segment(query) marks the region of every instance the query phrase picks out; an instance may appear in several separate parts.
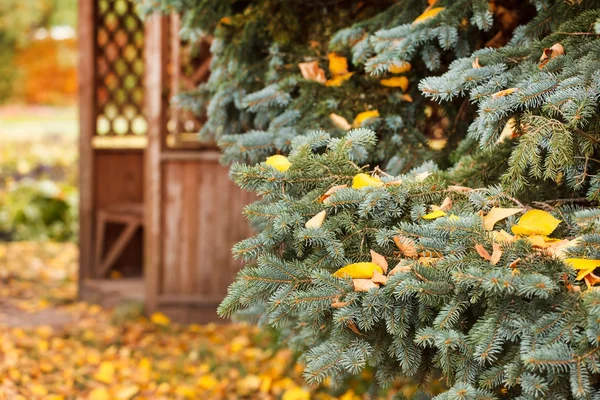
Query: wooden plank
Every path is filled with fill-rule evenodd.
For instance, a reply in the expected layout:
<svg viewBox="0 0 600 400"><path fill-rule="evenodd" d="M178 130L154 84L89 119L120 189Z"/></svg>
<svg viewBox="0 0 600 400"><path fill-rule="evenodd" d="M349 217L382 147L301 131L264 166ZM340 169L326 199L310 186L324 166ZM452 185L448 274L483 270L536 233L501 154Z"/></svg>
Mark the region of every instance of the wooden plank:
<svg viewBox="0 0 600 400"><path fill-rule="evenodd" d="M219 160L220 154L218 150L195 150L191 151L179 150L167 150L162 153L161 157L161 161L195 161L199 162L206 161L210 161L214 162Z"/></svg>
<svg viewBox="0 0 600 400"><path fill-rule="evenodd" d="M150 313L156 311L161 277L162 227L162 181L161 152L166 140L167 104L166 88L168 53L168 17L155 14L147 17L145 27L145 71L144 89L146 118L148 123L148 145L146 149L145 172L145 221L144 266L145 288L146 292L145 301L146 312Z"/></svg>
<svg viewBox="0 0 600 400"><path fill-rule="evenodd" d="M83 289L82 282L90 276L93 269L94 256L93 251L94 207L94 196L92 192L94 185L93 154L92 141L96 128L96 104L95 91L96 55L95 51L96 29L96 0L80 0L78 12L78 30L79 64L78 68L79 84L79 124L80 128L79 145L79 186L80 190L79 211L80 228L79 233L79 245L80 249L79 262L80 266L79 283L80 295Z"/></svg>

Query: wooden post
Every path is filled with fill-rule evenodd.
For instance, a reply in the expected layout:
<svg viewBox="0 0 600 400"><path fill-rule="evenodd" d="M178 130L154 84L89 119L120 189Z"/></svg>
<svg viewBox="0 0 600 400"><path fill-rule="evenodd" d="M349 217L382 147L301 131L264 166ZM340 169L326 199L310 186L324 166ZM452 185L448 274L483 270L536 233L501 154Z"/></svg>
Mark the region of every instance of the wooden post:
<svg viewBox="0 0 600 400"><path fill-rule="evenodd" d="M167 76L168 47L168 17L156 14L150 16L146 19L145 34L145 99L146 117L148 125L148 143L145 155L145 208L144 273L146 313L153 313L157 307L157 300L160 288L160 277L162 246L162 178L161 155L164 145L166 134L167 111L168 105L167 98L168 94L166 82Z"/></svg>
<svg viewBox="0 0 600 400"><path fill-rule="evenodd" d="M79 258L80 264L79 280L81 289L81 283L86 279L91 278L94 258L93 249L93 219L94 215L93 176L94 156L92 142L96 129L96 98L95 94L96 60L96 0L79 0L79 7L79 91L79 117L80 121L79 156L80 175L79 179L80 197L79 207L80 229L79 238L80 254Z"/></svg>

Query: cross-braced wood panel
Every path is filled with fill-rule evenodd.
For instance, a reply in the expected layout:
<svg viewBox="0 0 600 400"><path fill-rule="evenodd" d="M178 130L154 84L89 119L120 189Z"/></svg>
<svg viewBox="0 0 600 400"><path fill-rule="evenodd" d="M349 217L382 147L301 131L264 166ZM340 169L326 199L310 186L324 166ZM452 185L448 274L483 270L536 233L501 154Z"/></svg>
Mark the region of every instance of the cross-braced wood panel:
<svg viewBox="0 0 600 400"><path fill-rule="evenodd" d="M143 135L147 129L147 124L143 114L143 87L144 65L143 51L144 47L144 25L135 9L135 4L133 0L98 0L96 14L96 102L97 106L96 127L96 135L109 136Z"/></svg>

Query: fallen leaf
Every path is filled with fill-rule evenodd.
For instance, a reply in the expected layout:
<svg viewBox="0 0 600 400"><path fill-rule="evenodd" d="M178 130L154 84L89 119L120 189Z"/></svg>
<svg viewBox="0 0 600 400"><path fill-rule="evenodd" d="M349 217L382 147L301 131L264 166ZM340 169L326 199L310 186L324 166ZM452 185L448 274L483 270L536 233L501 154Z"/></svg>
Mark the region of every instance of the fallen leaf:
<svg viewBox="0 0 600 400"><path fill-rule="evenodd" d="M169 318L163 313L159 312L156 312L151 315L151 321L155 324L161 326L168 326L171 322Z"/></svg>
<svg viewBox="0 0 600 400"><path fill-rule="evenodd" d="M340 56L335 53L330 53L327 55L329 62L329 70L331 74L335 76L344 74L348 73L348 65L346 57Z"/></svg>
<svg viewBox="0 0 600 400"><path fill-rule="evenodd" d="M388 277L395 275L397 273L403 273L410 272L413 268L409 265L411 264L406 263L406 260L402 260L388 273Z"/></svg>
<svg viewBox="0 0 600 400"><path fill-rule="evenodd" d="M313 229L321 227L326 217L326 211L324 210L318 213L306 222L305 227Z"/></svg>
<svg viewBox="0 0 600 400"><path fill-rule="evenodd" d="M582 239L578 237L571 240L564 239L554 243L549 244L546 251L551 255L556 257L560 259L565 259L565 254L567 249L578 246Z"/></svg>
<svg viewBox="0 0 600 400"><path fill-rule="evenodd" d="M372 278L374 271L383 272L380 266L374 263L370 262L360 262L347 265L334 272L333 276L340 278L349 277L357 279L365 279L369 280Z"/></svg>
<svg viewBox="0 0 600 400"><path fill-rule="evenodd" d="M492 238L492 240L498 243L511 243L515 241L516 237L510 234L504 230L499 230L501 231L491 231L490 234Z"/></svg>
<svg viewBox="0 0 600 400"><path fill-rule="evenodd" d="M324 204L328 203L327 199L334 193L339 190L348 187L348 185L336 185L327 190L319 199L319 202L326 203Z"/></svg>
<svg viewBox="0 0 600 400"><path fill-rule="evenodd" d="M139 393L140 390L139 386L134 384L135 385L120 386L122 387L117 388L117 389L115 393L115 397L119 400L129 400Z"/></svg>
<svg viewBox="0 0 600 400"><path fill-rule="evenodd" d="M510 88L494 93L491 97L492 99L496 99L502 97L504 97L511 94L517 90L517 88Z"/></svg>
<svg viewBox="0 0 600 400"><path fill-rule="evenodd" d="M479 62L479 57L476 57L474 61L472 63L472 68L476 69L481 68L481 66Z"/></svg>
<svg viewBox="0 0 600 400"><path fill-rule="evenodd" d="M410 71L412 66L409 62L403 62L400 64L394 64L389 67L389 72L393 74L399 74L404 73Z"/></svg>
<svg viewBox="0 0 600 400"><path fill-rule="evenodd" d="M266 160L266 164L273 167L281 172L285 172L289 169L292 164L291 163L285 156L281 155L275 155L268 157Z"/></svg>
<svg viewBox="0 0 600 400"><path fill-rule="evenodd" d="M305 79L323 84L325 83L326 79L324 70L321 67L320 69L317 61L301 63L297 64L300 69L302 75Z"/></svg>
<svg viewBox="0 0 600 400"><path fill-rule="evenodd" d="M415 174L415 181L418 182L424 181L425 179L431 175L431 172L427 171L426 171L419 173Z"/></svg>
<svg viewBox="0 0 600 400"><path fill-rule="evenodd" d="M109 392L104 388L95 388L90 392L89 396L89 400L111 400L111 396Z"/></svg>
<svg viewBox="0 0 600 400"><path fill-rule="evenodd" d="M575 269L579 271L576 280L581 280L589 274L593 273L596 268L600 266L600 260L589 259L573 258L565 259L565 263Z"/></svg>
<svg viewBox="0 0 600 400"><path fill-rule="evenodd" d="M436 210L436 211L431 212L421 217L426 220L431 220L446 216L446 214L444 211L440 210Z"/></svg>
<svg viewBox="0 0 600 400"><path fill-rule="evenodd" d="M519 208L499 208L493 207L488 213L487 215L483 217L483 221L484 229L488 231L492 231L496 223L504 219L523 211L523 209Z"/></svg>
<svg viewBox="0 0 600 400"><path fill-rule="evenodd" d="M417 261L421 264L426 266L430 266L436 263L441 259L437 257L421 256L423 257L419 257Z"/></svg>
<svg viewBox="0 0 600 400"><path fill-rule="evenodd" d="M516 119L513 117L508 120L505 125L501 133L495 143L496 144L500 144L504 142L504 141L508 139L512 139L515 137Z"/></svg>
<svg viewBox="0 0 600 400"><path fill-rule="evenodd" d="M340 87L343 83L344 82L350 79L354 74L354 72L348 72L348 73L340 75L334 76L333 78L329 79L325 82L325 85L329 87Z"/></svg>
<svg viewBox="0 0 600 400"><path fill-rule="evenodd" d="M533 247L541 248L545 248L548 246L546 242L545 237L540 235L531 235L526 238L528 242L530 242Z"/></svg>
<svg viewBox="0 0 600 400"><path fill-rule="evenodd" d="M382 269L383 273L387 273L388 267L388 263L384 256L383 256L372 250L370 250L370 254L372 259L372 263L373 263L377 265Z"/></svg>
<svg viewBox="0 0 600 400"><path fill-rule="evenodd" d="M373 283L385 285L387 282L387 277L381 273L380 273L377 271L375 271L371 279Z"/></svg>
<svg viewBox="0 0 600 400"><path fill-rule="evenodd" d="M405 257L415 257L417 254L415 243L412 239L402 236L398 235L393 237L393 240L397 247L400 251Z"/></svg>
<svg viewBox="0 0 600 400"><path fill-rule="evenodd" d="M337 114L333 113L332 112L329 116L334 125L339 128L344 130L348 130L352 127L348 121L343 117Z"/></svg>
<svg viewBox="0 0 600 400"><path fill-rule="evenodd" d="M428 7L421 15L414 20L412 24L413 26L419 24L436 16L442 11L446 8L444 7L440 7L430 8Z"/></svg>
<svg viewBox="0 0 600 400"><path fill-rule="evenodd" d="M514 269L518 264L519 263L522 261L521 258L518 258L516 259L509 264L509 268Z"/></svg>
<svg viewBox="0 0 600 400"><path fill-rule="evenodd" d="M559 43L555 43L552 47L544 49L539 61L540 61L539 68L541 69L552 59L558 56L563 55L564 55L564 47Z"/></svg>
<svg viewBox="0 0 600 400"><path fill-rule="evenodd" d="M517 224L512 226L512 232L515 234L525 236L535 235L548 236L554 231L561 221L557 219L547 212L542 210L530 210L521 217Z"/></svg>
<svg viewBox="0 0 600 400"><path fill-rule="evenodd" d="M98 370L94 375L94 379L100 382L108 384L112 384L114 382L115 376L114 378L115 372L115 366L110 362L106 361L101 363Z"/></svg>
<svg viewBox="0 0 600 400"><path fill-rule="evenodd" d="M357 292L367 292L371 289L380 287L378 285L374 283L371 279L353 279L353 283L354 289Z"/></svg>
<svg viewBox="0 0 600 400"><path fill-rule="evenodd" d="M495 243L492 244L493 251L490 259L490 263L493 265L497 265L503 253L503 252L499 244Z"/></svg>
<svg viewBox="0 0 600 400"><path fill-rule="evenodd" d="M341 308L349 304L349 302L344 302L340 301L338 297L336 297L332 302L332 308L337 308L335 309Z"/></svg>
<svg viewBox="0 0 600 400"><path fill-rule="evenodd" d="M432 210L436 211L440 210L446 212L450 210L452 206L452 200L450 197L446 197L440 206L432 205L431 208Z"/></svg>
<svg viewBox="0 0 600 400"><path fill-rule="evenodd" d="M310 400L310 392L304 389L295 387L297 388L291 388L286 390L282 396L282 400Z"/></svg>
<svg viewBox="0 0 600 400"><path fill-rule="evenodd" d="M352 321L348 321L347 323L346 321L346 326L352 330L352 331L358 335L362 335L362 334L359 330L355 323Z"/></svg>
<svg viewBox="0 0 600 400"><path fill-rule="evenodd" d="M368 174L363 173L359 173L353 177L352 186L353 189L360 189L366 187L380 187L384 185L380 178L376 177L369 176Z"/></svg>
<svg viewBox="0 0 600 400"><path fill-rule="evenodd" d="M370 110L372 111L367 111L359 113L355 118L352 124L353 127L356 128L361 127L364 122L365 121L369 119L379 117L380 115L378 111L379 110Z"/></svg>
<svg viewBox="0 0 600 400"><path fill-rule="evenodd" d="M400 97L400 99L406 102L412 103L413 102L413 98L408 94L402 94Z"/></svg>
<svg viewBox="0 0 600 400"><path fill-rule="evenodd" d="M469 187L454 185L450 185L452 186L448 186L448 190L453 192L460 193L468 193L472 191L473 189Z"/></svg>
<svg viewBox="0 0 600 400"><path fill-rule="evenodd" d="M401 88L403 92L404 91L408 90L409 85L409 81L407 77L403 76L399 77L394 77L380 80L381 85L388 87Z"/></svg>
<svg viewBox="0 0 600 400"><path fill-rule="evenodd" d="M487 250L480 244L476 244L475 247L476 250L479 255L486 260L489 261L491 260L491 256Z"/></svg>

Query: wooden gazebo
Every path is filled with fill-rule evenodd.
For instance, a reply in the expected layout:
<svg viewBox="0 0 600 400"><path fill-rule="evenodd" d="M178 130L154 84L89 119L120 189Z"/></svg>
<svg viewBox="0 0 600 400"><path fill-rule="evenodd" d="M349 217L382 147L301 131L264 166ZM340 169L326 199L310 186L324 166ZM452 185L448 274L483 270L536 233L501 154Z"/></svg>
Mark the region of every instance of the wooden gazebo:
<svg viewBox="0 0 600 400"><path fill-rule="evenodd" d="M242 208L255 198L237 188L228 178L228 169L218 163L219 153L214 144L198 142L197 133L203 120L178 109L170 100L181 90L195 87L209 76L210 55L208 39L193 49L179 39L179 17L154 15L142 21L136 12L133 0L79 0L80 96L80 298L109 306L126 299L143 300L147 312L161 311L178 321L208 321L216 318L215 310L240 267L231 255L231 245L252 233L242 215Z"/></svg>

